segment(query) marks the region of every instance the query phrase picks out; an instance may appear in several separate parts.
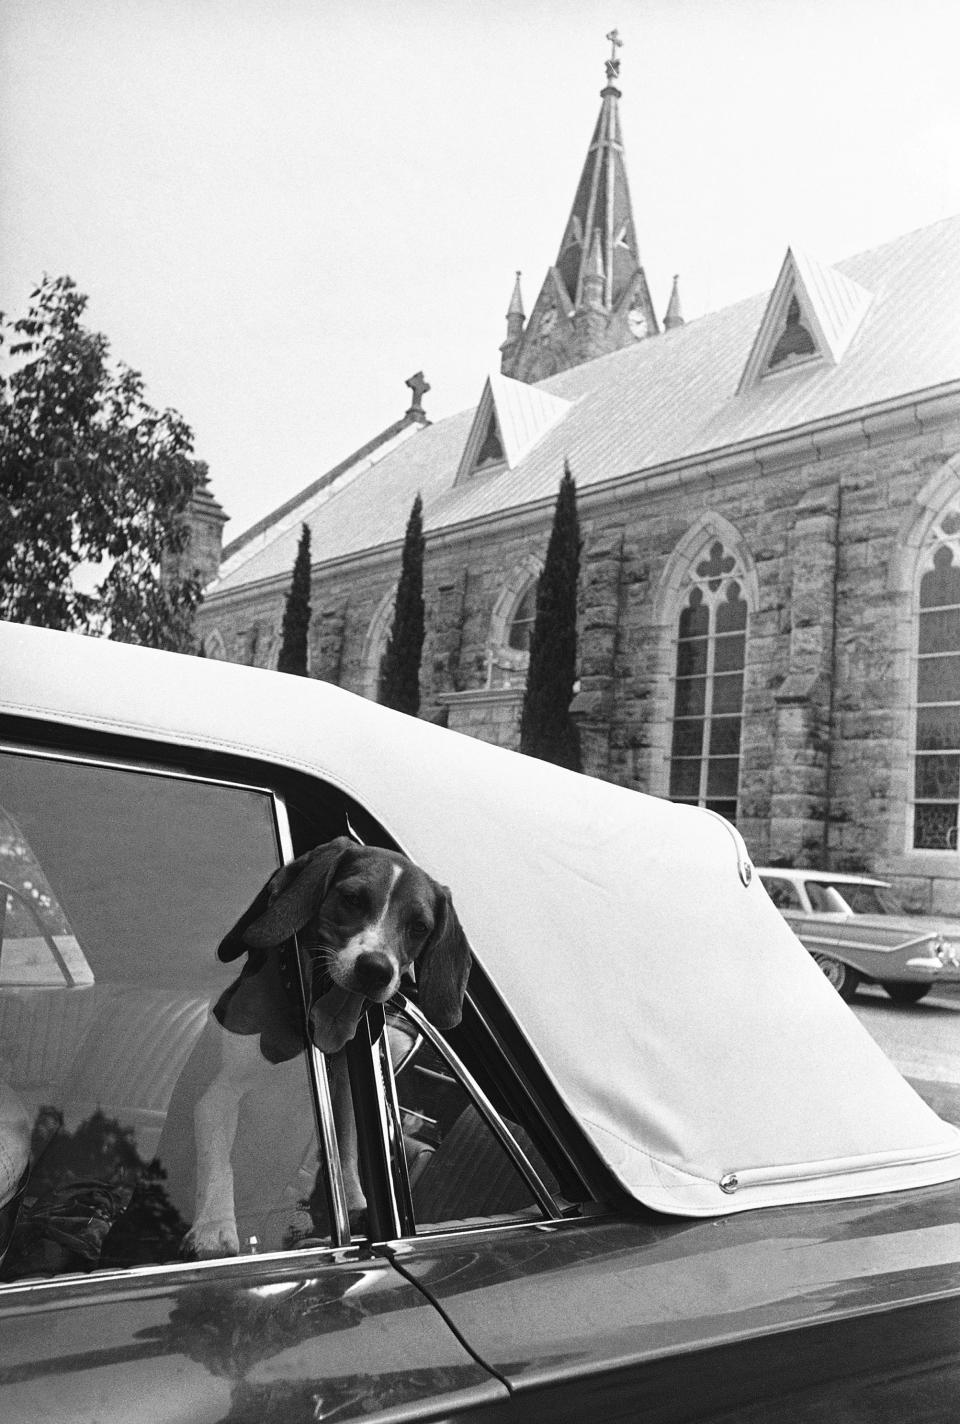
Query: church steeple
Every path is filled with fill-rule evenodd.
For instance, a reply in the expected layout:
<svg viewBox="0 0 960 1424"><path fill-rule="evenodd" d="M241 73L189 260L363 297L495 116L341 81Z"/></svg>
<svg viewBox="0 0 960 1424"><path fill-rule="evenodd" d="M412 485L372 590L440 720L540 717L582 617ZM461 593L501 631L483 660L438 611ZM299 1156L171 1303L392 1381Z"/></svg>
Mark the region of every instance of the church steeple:
<svg viewBox="0 0 960 1424"><path fill-rule="evenodd" d="M606 36L612 49L605 63L606 84L601 91L601 106L555 264L551 267L525 329L518 336L517 327L508 325L508 340L501 348L503 373L530 383L660 331L640 259L627 177L619 112L620 36L615 29Z"/></svg>

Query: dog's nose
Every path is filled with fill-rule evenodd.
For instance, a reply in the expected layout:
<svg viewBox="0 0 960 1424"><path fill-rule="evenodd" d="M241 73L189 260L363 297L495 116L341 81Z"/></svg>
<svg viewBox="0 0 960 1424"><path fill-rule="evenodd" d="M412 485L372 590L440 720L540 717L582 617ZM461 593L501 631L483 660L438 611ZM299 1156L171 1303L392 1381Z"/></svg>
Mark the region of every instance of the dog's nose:
<svg viewBox="0 0 960 1424"><path fill-rule="evenodd" d="M362 992L371 994L383 989L392 981L394 972L393 964L385 953L378 951L368 951L358 956L354 968L355 981Z"/></svg>

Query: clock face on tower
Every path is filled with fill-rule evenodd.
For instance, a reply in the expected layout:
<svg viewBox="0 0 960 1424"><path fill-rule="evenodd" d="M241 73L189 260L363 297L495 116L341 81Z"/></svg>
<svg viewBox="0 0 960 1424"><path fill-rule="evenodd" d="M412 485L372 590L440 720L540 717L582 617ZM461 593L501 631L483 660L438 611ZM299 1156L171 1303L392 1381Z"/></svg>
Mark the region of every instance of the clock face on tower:
<svg viewBox="0 0 960 1424"><path fill-rule="evenodd" d="M633 336L638 339L644 336L647 332L647 322L643 312L635 308L630 311L627 319L629 328Z"/></svg>

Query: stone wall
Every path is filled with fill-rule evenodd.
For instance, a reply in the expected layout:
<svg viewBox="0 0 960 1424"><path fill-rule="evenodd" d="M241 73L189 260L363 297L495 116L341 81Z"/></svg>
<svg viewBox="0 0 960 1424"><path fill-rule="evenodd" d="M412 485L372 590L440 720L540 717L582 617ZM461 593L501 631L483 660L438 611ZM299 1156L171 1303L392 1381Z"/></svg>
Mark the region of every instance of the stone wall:
<svg viewBox="0 0 960 1424"><path fill-rule="evenodd" d="M712 531L742 566L749 611L738 824L755 858L890 872L918 904L960 912L959 857L912 852L908 840L913 634L911 582L891 573L924 509L924 490L939 479L937 499L960 489L960 419L923 423L903 417L884 426L862 422L818 440L782 440L777 448L642 481L623 482L616 492L578 494L583 544L580 598L579 691L572 707L580 729L586 771L638 790L666 795L677 610L674 595L686 550ZM543 506L463 535L451 530L428 538L425 565L427 631L422 668L422 715L507 747L517 744L522 678L491 665L491 615L506 581L532 556L545 553L553 509ZM371 628L387 617L400 566L400 545L352 564L314 570L311 672L355 691L370 691ZM231 660L267 661L270 626L279 631L285 589L280 585L209 601L200 622Z"/></svg>

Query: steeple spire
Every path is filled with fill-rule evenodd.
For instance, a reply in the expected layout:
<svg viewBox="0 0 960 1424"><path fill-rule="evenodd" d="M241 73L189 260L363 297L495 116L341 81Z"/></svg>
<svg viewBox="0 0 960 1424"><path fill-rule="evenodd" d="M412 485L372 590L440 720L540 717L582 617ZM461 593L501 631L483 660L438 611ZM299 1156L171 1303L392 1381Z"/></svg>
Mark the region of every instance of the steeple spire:
<svg viewBox="0 0 960 1424"><path fill-rule="evenodd" d="M605 62L605 84L601 92L601 106L556 260L549 272L520 338L513 339L513 330L521 330L512 305L508 317L508 340L501 348L503 373L529 383L660 332L640 259L627 177L619 112L620 36L615 28L606 35L611 51Z"/></svg>
<svg viewBox="0 0 960 1424"><path fill-rule="evenodd" d="M622 93L613 82L619 78L620 62L617 52L623 43L617 31L613 29L606 37L611 45L611 55L605 62L606 83L601 92L602 103L557 259L556 265L572 303L577 307L582 301L583 285L593 250L595 234L599 232L605 275L604 304L609 309L616 307L640 264L636 233L627 177L618 103Z"/></svg>

